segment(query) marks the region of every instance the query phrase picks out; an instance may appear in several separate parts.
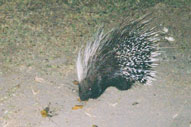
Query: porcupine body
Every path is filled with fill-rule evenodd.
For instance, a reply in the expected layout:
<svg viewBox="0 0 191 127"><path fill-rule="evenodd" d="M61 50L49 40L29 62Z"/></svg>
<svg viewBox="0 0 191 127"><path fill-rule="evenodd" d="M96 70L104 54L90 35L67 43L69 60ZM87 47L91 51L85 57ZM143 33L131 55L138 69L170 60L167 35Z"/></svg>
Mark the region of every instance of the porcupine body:
<svg viewBox="0 0 191 127"><path fill-rule="evenodd" d="M87 44L84 50L82 50L79 52L76 65L77 65L77 72L79 83L79 95L81 100L87 100L90 98L96 98L100 96L104 92L107 87L112 86L116 87L120 90L126 90L130 88L135 82L139 82L143 84L147 83L148 85L154 78L155 73L152 69L156 64L157 57L159 53L156 49L156 42L159 41L158 32L156 32L154 28L149 28L149 20L145 21L146 19L143 18L133 21L126 25L123 25L110 31L104 35L103 27L100 28L92 41Z"/></svg>

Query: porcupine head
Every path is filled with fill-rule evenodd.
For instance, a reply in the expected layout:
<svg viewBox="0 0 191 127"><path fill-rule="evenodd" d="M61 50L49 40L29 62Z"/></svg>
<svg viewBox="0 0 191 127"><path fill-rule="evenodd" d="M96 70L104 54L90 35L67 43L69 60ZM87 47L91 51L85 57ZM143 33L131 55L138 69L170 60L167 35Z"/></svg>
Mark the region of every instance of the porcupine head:
<svg viewBox="0 0 191 127"><path fill-rule="evenodd" d="M77 72L79 83L79 95L81 100L87 100L90 98L96 98L100 96L105 90L108 86L113 86L121 90L126 90L130 88L135 82L139 82L143 84L147 83L148 85L154 78L155 72L152 68L156 66L157 57L159 53L156 49L156 42L159 41L158 32L155 32L155 28L150 28L149 25L150 20L145 21L144 17L131 22L127 25L123 25L117 28L113 29L109 33L104 34L103 27L100 28L92 40L88 43L86 45L84 49L79 51L76 64L77 68Z"/></svg>

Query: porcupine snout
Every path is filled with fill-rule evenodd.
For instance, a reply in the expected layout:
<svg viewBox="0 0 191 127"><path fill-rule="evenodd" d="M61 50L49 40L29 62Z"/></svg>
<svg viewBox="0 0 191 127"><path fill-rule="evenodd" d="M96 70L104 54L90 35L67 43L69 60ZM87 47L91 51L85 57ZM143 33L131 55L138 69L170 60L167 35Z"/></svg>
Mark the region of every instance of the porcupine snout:
<svg viewBox="0 0 191 127"><path fill-rule="evenodd" d="M91 89L88 85L88 82L85 80L84 80L80 83L79 84L79 96L82 101L87 100L88 100L88 99L91 95Z"/></svg>

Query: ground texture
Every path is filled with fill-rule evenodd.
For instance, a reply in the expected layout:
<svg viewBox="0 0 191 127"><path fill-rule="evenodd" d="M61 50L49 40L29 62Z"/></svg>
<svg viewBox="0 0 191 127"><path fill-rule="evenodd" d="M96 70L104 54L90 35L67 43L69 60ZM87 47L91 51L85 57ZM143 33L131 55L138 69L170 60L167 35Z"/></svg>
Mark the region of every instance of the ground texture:
<svg viewBox="0 0 191 127"><path fill-rule="evenodd" d="M147 3L143 4L139 1L129 3L124 1L117 2L95 1L87 0L87 2L79 1L76 4L73 0L64 2L58 1L47 2L43 0L37 1L21 0L11 1L4 2L0 2L0 85L0 126L3 127L191 127L191 5L189 1L181 2L177 0L173 3L164 2L151 4ZM128 91L120 91L114 88L108 88L100 98L86 102L78 102L78 86L71 83L77 79L75 69L75 62L78 50L93 34L96 30L97 26L104 24L106 27L106 31L122 21L126 18L135 18L152 11L152 16L156 18L154 24L169 28L166 37L173 37L175 41L165 41L159 44L162 53L160 57L160 63L156 70L158 73L156 79L151 86L141 86L137 85ZM75 105L83 105L82 109L74 110Z"/></svg>

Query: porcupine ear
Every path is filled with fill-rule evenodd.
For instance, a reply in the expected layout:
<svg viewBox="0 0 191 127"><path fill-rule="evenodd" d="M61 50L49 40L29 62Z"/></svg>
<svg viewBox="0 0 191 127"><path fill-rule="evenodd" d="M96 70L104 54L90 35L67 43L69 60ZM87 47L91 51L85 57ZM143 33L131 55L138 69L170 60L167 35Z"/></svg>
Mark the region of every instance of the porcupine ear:
<svg viewBox="0 0 191 127"><path fill-rule="evenodd" d="M103 37L104 39L103 28L103 24L98 30L94 37L93 37L91 41L87 42L85 48L82 47L79 52L78 55L76 64L78 80L79 82L81 81L91 73L95 68L95 61L97 60L95 60L97 56L96 57L96 52L100 52L98 51L101 50L104 43L102 43Z"/></svg>

